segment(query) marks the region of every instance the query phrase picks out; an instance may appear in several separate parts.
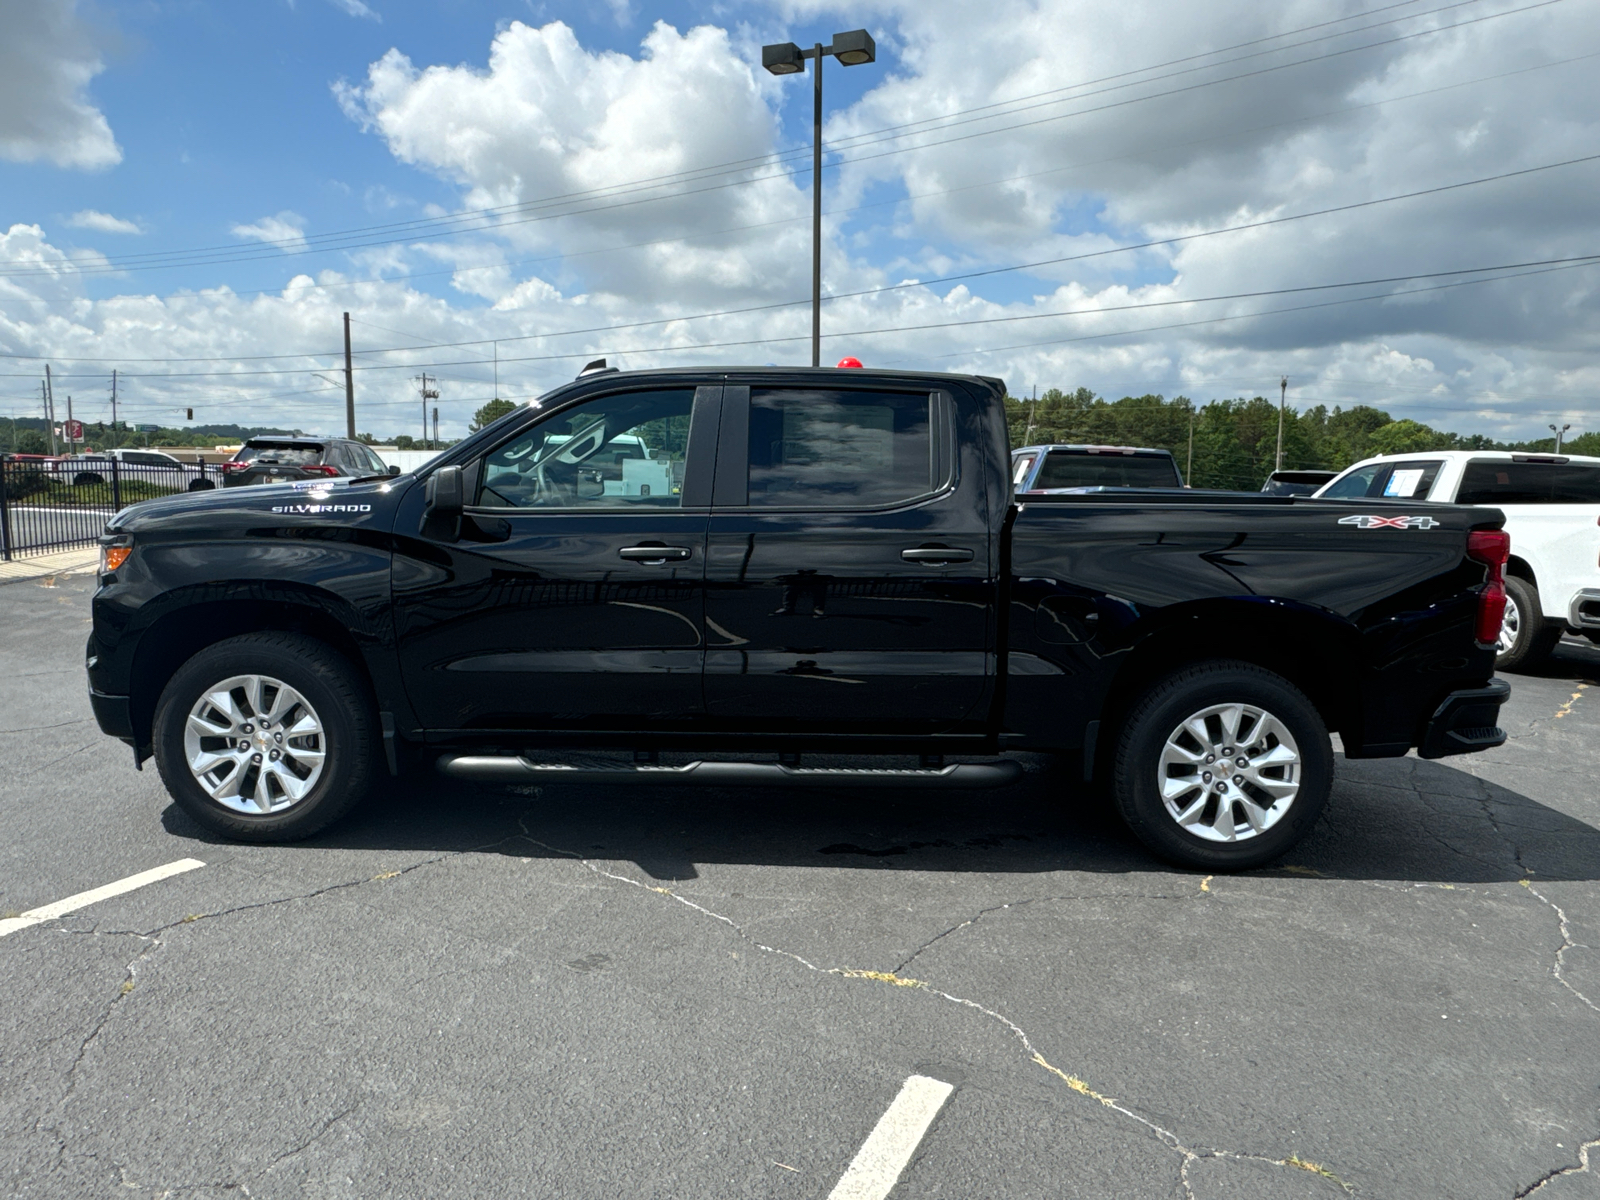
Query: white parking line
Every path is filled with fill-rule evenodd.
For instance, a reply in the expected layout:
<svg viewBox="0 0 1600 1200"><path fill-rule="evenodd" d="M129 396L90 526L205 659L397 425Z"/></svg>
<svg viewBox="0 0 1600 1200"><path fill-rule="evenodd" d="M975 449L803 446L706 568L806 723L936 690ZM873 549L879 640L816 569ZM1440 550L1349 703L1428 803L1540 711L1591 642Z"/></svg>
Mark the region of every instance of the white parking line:
<svg viewBox="0 0 1600 1200"><path fill-rule="evenodd" d="M951 1084L928 1077L913 1075L907 1079L896 1097L874 1128L829 1196L827 1200L884 1200L894 1186L940 1108L954 1089Z"/></svg>
<svg viewBox="0 0 1600 1200"><path fill-rule="evenodd" d="M22 929L52 920L103 900L132 891L155 882L204 866L201 860L185 858L28 911L15 918L0 919L0 938Z"/></svg>

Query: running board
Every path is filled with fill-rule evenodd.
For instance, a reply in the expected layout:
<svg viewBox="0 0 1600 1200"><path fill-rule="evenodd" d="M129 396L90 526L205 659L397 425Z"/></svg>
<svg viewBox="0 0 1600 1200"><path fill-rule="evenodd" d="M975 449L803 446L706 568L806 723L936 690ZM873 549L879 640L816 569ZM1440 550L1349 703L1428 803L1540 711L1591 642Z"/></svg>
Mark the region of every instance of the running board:
<svg viewBox="0 0 1600 1200"><path fill-rule="evenodd" d="M936 769L801 768L775 763L696 761L681 766L639 765L596 768L532 762L523 757L501 756L446 755L439 760L438 769L449 777L484 782L515 783L611 784L733 786L786 786L915 787L953 789L998 788L1015 782L1023 776L1022 766L1013 760L952 764Z"/></svg>

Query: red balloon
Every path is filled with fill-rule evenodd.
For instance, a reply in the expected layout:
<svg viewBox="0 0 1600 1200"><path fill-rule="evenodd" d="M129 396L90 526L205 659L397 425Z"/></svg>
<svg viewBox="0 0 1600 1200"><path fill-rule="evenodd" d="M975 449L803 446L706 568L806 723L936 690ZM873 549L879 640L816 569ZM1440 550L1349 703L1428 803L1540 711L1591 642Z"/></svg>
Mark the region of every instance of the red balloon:
<svg viewBox="0 0 1600 1200"><path fill-rule="evenodd" d="M852 356L848 356L838 361L837 368L863 368L863 363L857 358Z"/></svg>

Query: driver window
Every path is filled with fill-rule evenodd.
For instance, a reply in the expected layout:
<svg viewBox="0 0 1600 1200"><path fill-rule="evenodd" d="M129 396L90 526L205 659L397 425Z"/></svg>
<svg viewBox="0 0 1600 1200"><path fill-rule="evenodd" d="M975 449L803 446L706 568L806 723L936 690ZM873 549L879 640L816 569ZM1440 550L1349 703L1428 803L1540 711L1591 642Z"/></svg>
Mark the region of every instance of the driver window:
<svg viewBox="0 0 1600 1200"><path fill-rule="evenodd" d="M692 388L616 394L602 397L556 413L492 452L485 460L479 506L488 507L535 508L593 508L680 507L691 412L695 392Z"/></svg>

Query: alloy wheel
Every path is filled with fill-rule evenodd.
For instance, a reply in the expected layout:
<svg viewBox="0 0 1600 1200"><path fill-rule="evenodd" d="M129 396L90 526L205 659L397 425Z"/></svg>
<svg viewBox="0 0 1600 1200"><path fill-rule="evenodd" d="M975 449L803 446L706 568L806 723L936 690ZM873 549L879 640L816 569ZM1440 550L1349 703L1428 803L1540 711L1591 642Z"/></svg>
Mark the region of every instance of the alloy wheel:
<svg viewBox="0 0 1600 1200"><path fill-rule="evenodd" d="M282 681L263 675L240 675L223 679L204 691L192 707L185 726L184 745L188 767L197 783L214 801L237 812L256 815L282 812L307 797L321 776L327 753L326 734L319 716L303 696Z"/></svg>
<svg viewBox="0 0 1600 1200"><path fill-rule="evenodd" d="M1170 733L1161 750L1158 777L1162 801L1169 816L1186 832L1209 841L1238 842L1258 836L1277 823L1291 807L1300 787L1302 760L1295 739L1283 722L1265 709L1247 704L1218 704L1191 714Z"/></svg>
<svg viewBox="0 0 1600 1200"><path fill-rule="evenodd" d="M1515 600L1508 591L1506 597L1506 601L1502 624L1498 638L1497 653L1503 655L1509 653L1515 648L1521 627L1521 617L1520 610Z"/></svg>

